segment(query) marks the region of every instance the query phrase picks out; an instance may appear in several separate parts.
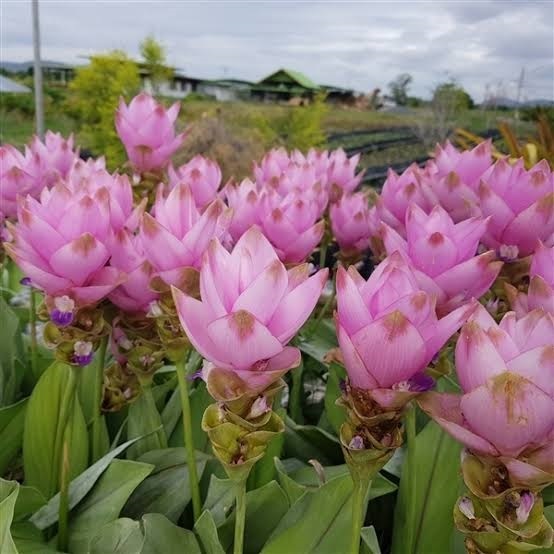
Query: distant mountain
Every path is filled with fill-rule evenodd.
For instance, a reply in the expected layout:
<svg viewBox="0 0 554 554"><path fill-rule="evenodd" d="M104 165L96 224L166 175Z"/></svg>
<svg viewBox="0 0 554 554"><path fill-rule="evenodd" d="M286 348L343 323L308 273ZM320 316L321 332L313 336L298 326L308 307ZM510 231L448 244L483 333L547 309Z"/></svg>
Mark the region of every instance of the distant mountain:
<svg viewBox="0 0 554 554"><path fill-rule="evenodd" d="M4 61L0 61L0 68L8 72L15 73L28 72L34 65L33 61L16 62ZM73 67L72 65L61 62L50 60L42 60L41 63L43 67L58 67L62 68L67 67Z"/></svg>
<svg viewBox="0 0 554 554"><path fill-rule="evenodd" d="M540 106L554 106L554 101L542 98L538 99L533 99L519 102L510 98L504 97L498 97L494 98L491 98L482 103L487 106L493 106L509 108L514 109L516 108Z"/></svg>

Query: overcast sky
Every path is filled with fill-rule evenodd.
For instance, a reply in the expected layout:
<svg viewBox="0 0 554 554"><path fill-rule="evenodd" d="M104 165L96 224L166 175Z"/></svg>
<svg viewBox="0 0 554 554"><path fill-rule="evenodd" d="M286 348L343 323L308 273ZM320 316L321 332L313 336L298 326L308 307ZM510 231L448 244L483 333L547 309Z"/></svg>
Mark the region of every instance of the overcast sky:
<svg viewBox="0 0 554 554"><path fill-rule="evenodd" d="M354 88L361 91L383 87L399 73L408 72L414 77L411 93L427 97L433 86L450 76L455 78L478 100L482 100L487 84L495 93L515 97L520 70L525 67L522 98L554 98L554 5L552 1L503 1L499 0L411 2L288 2L284 0L260 2L198 2L87 0L61 2L40 0L42 55L44 59L83 64L82 56L119 47L134 56L138 56L138 43L148 34L154 34L167 48L169 62L193 76L208 78L230 77L258 80L281 66L302 71L316 82ZM1 40L0 58L5 61L26 61L32 58L31 0L0 0Z"/></svg>

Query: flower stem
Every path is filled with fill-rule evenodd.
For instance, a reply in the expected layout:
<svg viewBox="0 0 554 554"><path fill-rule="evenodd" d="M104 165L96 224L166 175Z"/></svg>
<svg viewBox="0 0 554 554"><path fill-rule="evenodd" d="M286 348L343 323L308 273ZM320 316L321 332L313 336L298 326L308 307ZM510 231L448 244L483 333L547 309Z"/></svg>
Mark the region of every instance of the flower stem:
<svg viewBox="0 0 554 554"><path fill-rule="evenodd" d="M38 363L37 354L37 340L36 317L36 294L35 289L31 286L30 293L29 324L30 324L30 344L31 366L33 376L36 378L38 377L38 371L37 367Z"/></svg>
<svg viewBox="0 0 554 554"><path fill-rule="evenodd" d="M93 463L102 457L103 453L101 444L102 414L101 408L102 404L102 393L104 373L104 368L106 352L107 348L108 336L104 336L101 341L97 354L95 372L96 370L94 385L94 412L92 424L92 461Z"/></svg>
<svg viewBox="0 0 554 554"><path fill-rule="evenodd" d="M407 460L413 466L416 453L416 407L415 402L407 411L405 418L407 449ZM408 508L407 512L411 521L415 522L416 512L416 494L417 480L416 472L412 471L409 479L410 489L408 492ZM413 525L408 525L407 529L406 544L408 548L407 552L412 552L413 548Z"/></svg>
<svg viewBox="0 0 554 554"><path fill-rule="evenodd" d="M79 375L78 368L72 367L72 377L68 389L68 394L61 411L61 424L63 427L63 441L61 445L61 450L59 474L60 488L60 496L58 516L58 532L57 549L62 552L67 552L68 544L69 485L70 481L71 453L72 418L71 417L73 411Z"/></svg>
<svg viewBox="0 0 554 554"><path fill-rule="evenodd" d="M233 552L235 554L242 554L243 552L244 533L245 527L246 505L246 480L242 479L235 482L236 492L236 502L235 525L234 545Z"/></svg>
<svg viewBox="0 0 554 554"><path fill-rule="evenodd" d="M350 554L358 554L360 547L361 530L363 525L364 509L364 503L367 491L371 483L371 480L361 479L358 478L353 480L354 486L352 501L352 516L351 539L351 543Z"/></svg>
<svg viewBox="0 0 554 554"><path fill-rule="evenodd" d="M183 359L176 363L176 371L178 379L181 401L184 435L184 439L187 456L187 462L189 477L189 484L191 491L194 521L195 521L201 516L201 501L196 463L195 451L193 438L191 410L187 377L187 373L185 367L185 360Z"/></svg>
<svg viewBox="0 0 554 554"><path fill-rule="evenodd" d="M303 422L302 400L303 386L303 362L301 358L300 365L291 372L291 379L292 379L290 395L290 414L293 420L297 423L302 424Z"/></svg>

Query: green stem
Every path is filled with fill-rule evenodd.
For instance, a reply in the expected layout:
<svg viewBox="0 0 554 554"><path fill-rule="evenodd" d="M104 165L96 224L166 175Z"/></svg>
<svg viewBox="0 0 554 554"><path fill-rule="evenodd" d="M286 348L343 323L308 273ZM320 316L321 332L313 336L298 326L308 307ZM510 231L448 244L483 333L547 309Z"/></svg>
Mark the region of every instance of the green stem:
<svg viewBox="0 0 554 554"><path fill-rule="evenodd" d="M351 541L350 554L358 554L360 548L361 530L363 525L364 513L364 505L367 492L371 482L365 479L358 479L353 479L354 486L352 500L352 514Z"/></svg>
<svg viewBox="0 0 554 554"><path fill-rule="evenodd" d="M60 465L59 469L60 491L60 498L58 516L58 532L57 549L62 552L67 552L68 545L69 491L71 459L70 454L71 449L72 421L71 415L73 411L74 404L79 375L79 368L72 367L72 376L67 397L63 399L65 404L61 411L61 423L63 427L62 435L63 439L61 447Z"/></svg>
<svg viewBox="0 0 554 554"><path fill-rule="evenodd" d="M151 379L139 379L143 396L146 406L145 405L146 411L149 415L149 421L152 422L151 414L152 414L157 418L159 418L159 414L156 405L152 390L152 383ZM156 430L156 435L158 438L159 448L167 448L167 438L163 426L159 425Z"/></svg>
<svg viewBox="0 0 554 554"><path fill-rule="evenodd" d="M291 372L292 381L290 395L290 414L293 420L297 423L302 424L303 422L302 400L303 386L303 362L302 359L299 366Z"/></svg>
<svg viewBox="0 0 554 554"><path fill-rule="evenodd" d="M242 554L243 552L244 533L245 527L246 505L246 480L240 480L235 482L236 492L236 502L235 525L234 545L233 552L235 554Z"/></svg>
<svg viewBox="0 0 554 554"><path fill-rule="evenodd" d="M34 288L31 288L30 293L30 307L29 312L30 334L30 343L31 365L32 372L34 377L37 378L38 376L38 371L37 367L38 363L37 354L37 340L36 317L36 293Z"/></svg>
<svg viewBox="0 0 554 554"><path fill-rule="evenodd" d="M189 390L184 358L176 363L176 371L178 379L180 394L182 411L184 435L184 439L187 457L187 463L189 475L189 484L191 491L194 521L195 521L201 516L201 501L195 454L195 450L193 438L191 408L190 403Z"/></svg>
<svg viewBox="0 0 554 554"><path fill-rule="evenodd" d="M97 355L95 370L96 371L94 385L94 411L92 423L92 461L93 463L102 457L104 453L102 450L102 438L101 434L102 428L102 394L104 374L104 367L108 340L108 336L104 336L101 340Z"/></svg>
<svg viewBox="0 0 554 554"><path fill-rule="evenodd" d="M405 419L407 446L407 458L406 462L412 463L415 458L416 440L416 407L413 403L406 413ZM407 512L411 520L414 521L416 508L416 482L417 476L413 471L409 481L410 485L410 489L408 492L408 501L409 503ZM413 534L414 526L408 524L407 529L406 544L409 548L408 552L413 552L414 548L413 540L414 540Z"/></svg>

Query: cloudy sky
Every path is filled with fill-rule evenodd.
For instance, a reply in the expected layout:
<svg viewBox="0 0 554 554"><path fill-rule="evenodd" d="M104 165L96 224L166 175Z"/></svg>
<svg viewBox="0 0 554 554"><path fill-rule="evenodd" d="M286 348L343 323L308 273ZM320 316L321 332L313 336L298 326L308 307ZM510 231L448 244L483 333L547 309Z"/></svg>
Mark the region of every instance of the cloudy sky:
<svg viewBox="0 0 554 554"><path fill-rule="evenodd" d="M257 80L281 66L302 71L318 83L333 84L368 91L378 86L382 88L399 73L408 72L414 77L411 93L428 97L433 86L449 77L457 79L477 100L482 100L487 86L493 93L514 97L521 69L525 68L522 98L554 98L554 5L552 1L503 1L499 0L351 2L232 1L223 2L83 0L65 1L40 0L40 7L43 59L84 64L83 56L118 47L137 57L139 41L148 34L154 34L167 48L169 62L192 75L207 78L232 77ZM29 0L0 0L0 58L5 61L26 61L32 58L31 9Z"/></svg>

